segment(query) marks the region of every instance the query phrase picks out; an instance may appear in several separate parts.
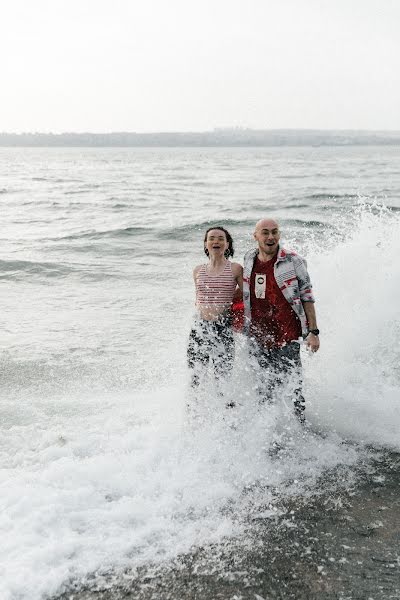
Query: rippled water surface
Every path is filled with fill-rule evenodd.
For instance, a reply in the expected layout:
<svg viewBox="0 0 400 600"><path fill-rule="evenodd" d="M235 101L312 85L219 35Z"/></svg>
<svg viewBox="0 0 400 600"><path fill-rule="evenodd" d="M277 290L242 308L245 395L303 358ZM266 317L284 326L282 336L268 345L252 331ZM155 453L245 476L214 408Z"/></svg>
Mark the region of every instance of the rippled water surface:
<svg viewBox="0 0 400 600"><path fill-rule="evenodd" d="M6 600L40 600L98 572L166 563L211 543L245 542L248 519L277 515L284 500L314 498L326 474L343 468L343 486L353 486L360 461L365 465L372 448L383 447L396 454L400 446L399 388L400 324L398 315L400 231L400 149L395 147L176 149L0 149L0 279L2 303L1 369L0 502L0 596ZM315 356L303 355L309 429L301 431L284 402L260 412L244 341L238 335L235 373L224 392L237 401L237 409L228 413L208 385L201 395L197 422L187 418L188 393L185 351L193 310L192 268L204 260L202 237L209 224L222 224L233 233L238 261L252 244L253 224L264 215L280 219L284 244L301 252L307 259L316 294L322 350ZM284 448L279 460L269 452L275 440Z"/></svg>

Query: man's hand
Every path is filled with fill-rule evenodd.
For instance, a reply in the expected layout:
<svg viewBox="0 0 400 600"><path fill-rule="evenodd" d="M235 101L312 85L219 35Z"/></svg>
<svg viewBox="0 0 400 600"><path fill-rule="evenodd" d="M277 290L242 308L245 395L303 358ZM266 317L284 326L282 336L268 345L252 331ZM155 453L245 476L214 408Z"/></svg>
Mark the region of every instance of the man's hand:
<svg viewBox="0 0 400 600"><path fill-rule="evenodd" d="M317 352L320 346L319 336L316 335L312 333L309 333L306 339L306 343L307 349L309 349L312 353Z"/></svg>

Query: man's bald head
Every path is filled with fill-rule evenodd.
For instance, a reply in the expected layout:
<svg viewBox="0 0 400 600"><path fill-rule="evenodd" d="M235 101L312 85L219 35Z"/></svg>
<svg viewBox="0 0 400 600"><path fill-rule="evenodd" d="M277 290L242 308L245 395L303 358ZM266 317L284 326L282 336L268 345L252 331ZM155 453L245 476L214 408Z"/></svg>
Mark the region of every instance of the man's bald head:
<svg viewBox="0 0 400 600"><path fill-rule="evenodd" d="M254 234L254 238L258 242L259 248L259 258L262 260L267 261L273 258L277 253L279 246L280 232L278 223L275 219L263 218L256 223Z"/></svg>
<svg viewBox="0 0 400 600"><path fill-rule="evenodd" d="M258 221L255 226L255 231L263 229L269 229L267 230L278 229L279 231L279 225L277 221L273 219L267 218L263 218Z"/></svg>

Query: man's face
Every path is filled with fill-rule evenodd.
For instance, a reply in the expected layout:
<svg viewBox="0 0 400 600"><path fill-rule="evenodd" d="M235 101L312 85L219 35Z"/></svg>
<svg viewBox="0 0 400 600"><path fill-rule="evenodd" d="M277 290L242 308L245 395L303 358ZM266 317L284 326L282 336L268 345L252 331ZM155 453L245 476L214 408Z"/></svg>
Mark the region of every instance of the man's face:
<svg viewBox="0 0 400 600"><path fill-rule="evenodd" d="M258 222L254 233L254 237L257 241L259 245L259 249L265 254L269 256L273 256L277 251L280 237L280 233L278 223L271 219L265 219Z"/></svg>

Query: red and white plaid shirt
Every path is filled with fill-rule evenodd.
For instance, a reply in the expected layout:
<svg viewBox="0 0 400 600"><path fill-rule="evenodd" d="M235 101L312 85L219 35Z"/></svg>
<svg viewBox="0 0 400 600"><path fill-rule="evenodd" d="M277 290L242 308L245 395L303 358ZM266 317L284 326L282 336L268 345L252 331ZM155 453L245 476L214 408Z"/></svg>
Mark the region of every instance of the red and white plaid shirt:
<svg viewBox="0 0 400 600"><path fill-rule="evenodd" d="M277 258L274 267L274 277L283 295L299 318L302 329L302 334L305 338L308 333L308 327L307 320L302 302L315 302L310 279L307 269L307 265L306 260L293 251L279 247ZM255 259L258 254L258 249L252 249L245 254L244 261L243 288L244 309L245 313L244 329L248 333L251 320L250 279Z"/></svg>

